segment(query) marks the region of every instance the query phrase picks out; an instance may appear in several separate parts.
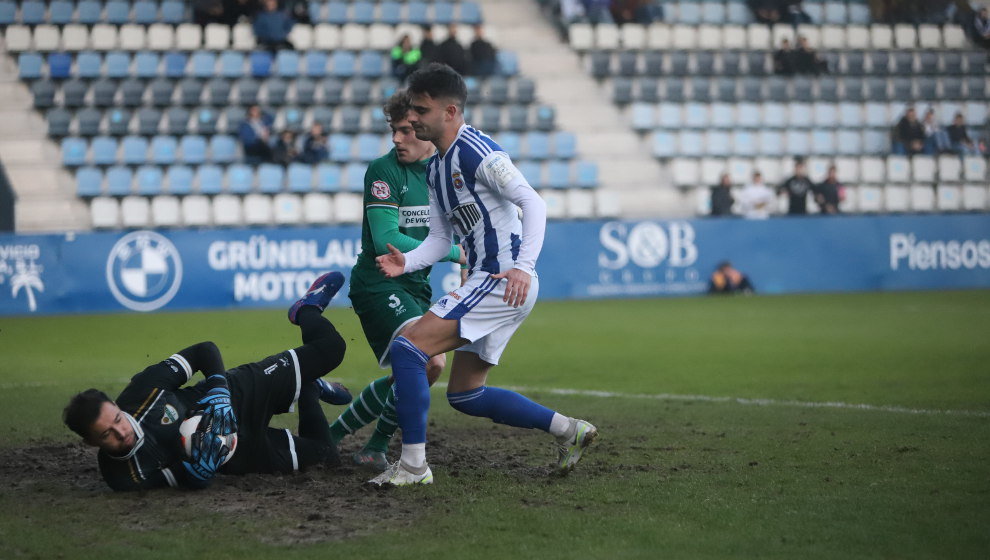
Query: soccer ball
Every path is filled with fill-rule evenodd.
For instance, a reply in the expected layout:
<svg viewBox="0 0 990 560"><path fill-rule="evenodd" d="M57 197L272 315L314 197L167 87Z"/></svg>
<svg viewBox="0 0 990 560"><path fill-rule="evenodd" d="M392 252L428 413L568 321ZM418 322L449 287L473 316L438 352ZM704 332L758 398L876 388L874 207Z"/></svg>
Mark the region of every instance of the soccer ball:
<svg viewBox="0 0 990 560"><path fill-rule="evenodd" d="M181 443L187 458L191 459L192 455L192 447L193 435L199 426L202 416L198 414L183 421L180 425L179 430ZM237 446L238 438L236 433L224 436L220 436L226 446L229 450L222 460L221 465L226 464L233 456Z"/></svg>

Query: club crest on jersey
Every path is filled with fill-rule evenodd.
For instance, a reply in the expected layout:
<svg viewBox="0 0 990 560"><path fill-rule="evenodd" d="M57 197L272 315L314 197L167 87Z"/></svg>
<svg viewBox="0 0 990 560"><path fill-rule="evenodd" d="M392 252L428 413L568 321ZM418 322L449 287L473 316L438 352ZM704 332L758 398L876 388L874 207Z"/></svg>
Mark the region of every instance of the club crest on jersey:
<svg viewBox="0 0 990 560"><path fill-rule="evenodd" d="M161 420L161 424L166 425L172 424L177 421L179 416L177 411L171 404L166 404L164 408L164 412L163 416Z"/></svg>
<svg viewBox="0 0 990 560"><path fill-rule="evenodd" d="M372 183L370 193L375 197L382 200L387 200L390 196L390 187L386 182L382 181L376 181Z"/></svg>
<svg viewBox="0 0 990 560"><path fill-rule="evenodd" d="M464 182L461 177L461 173L456 172L451 175L453 182L454 187L457 189L462 189L464 186Z"/></svg>

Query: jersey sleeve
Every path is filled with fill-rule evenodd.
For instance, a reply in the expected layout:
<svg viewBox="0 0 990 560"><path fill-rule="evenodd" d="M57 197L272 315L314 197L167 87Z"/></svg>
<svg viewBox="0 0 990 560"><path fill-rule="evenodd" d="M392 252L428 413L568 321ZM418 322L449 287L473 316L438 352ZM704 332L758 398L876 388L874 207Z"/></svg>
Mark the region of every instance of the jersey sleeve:
<svg viewBox="0 0 990 560"><path fill-rule="evenodd" d="M401 186L395 174L382 159L378 159L370 163L364 177L364 206L366 211L372 208L388 208L399 209L398 190Z"/></svg>
<svg viewBox="0 0 990 560"><path fill-rule="evenodd" d="M104 480L113 491L135 491L169 487L192 486L182 483L185 472L180 463L171 467L147 472L141 469L134 458L123 461L111 458L100 452L98 458L99 469Z"/></svg>
<svg viewBox="0 0 990 560"><path fill-rule="evenodd" d="M417 248L405 253L405 262L404 273L415 272L433 264L446 256L450 257L453 232L450 222L437 203L431 190L430 197L430 224L429 233L426 238Z"/></svg>
<svg viewBox="0 0 990 560"><path fill-rule="evenodd" d="M385 207L368 207L365 212L376 255L383 255L389 252L386 245L390 244L402 252L408 252L420 245L421 241L401 233L398 224L399 215L398 209ZM443 260L456 261L460 258L460 249L456 246L452 246L448 254Z"/></svg>

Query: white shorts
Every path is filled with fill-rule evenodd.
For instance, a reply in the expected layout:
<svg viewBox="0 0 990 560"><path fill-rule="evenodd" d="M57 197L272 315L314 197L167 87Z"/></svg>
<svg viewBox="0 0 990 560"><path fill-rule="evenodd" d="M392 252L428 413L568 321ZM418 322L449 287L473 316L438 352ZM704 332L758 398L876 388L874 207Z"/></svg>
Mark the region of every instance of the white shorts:
<svg viewBox="0 0 990 560"><path fill-rule="evenodd" d="M538 276L532 278L526 301L521 307L514 308L503 301L507 279L495 280L488 272L478 271L470 276L465 284L456 290L441 297L429 310L442 319L457 320L459 324L459 336L472 342L457 350L475 353L484 361L496 365L510 338L531 311L536 302L539 290Z"/></svg>

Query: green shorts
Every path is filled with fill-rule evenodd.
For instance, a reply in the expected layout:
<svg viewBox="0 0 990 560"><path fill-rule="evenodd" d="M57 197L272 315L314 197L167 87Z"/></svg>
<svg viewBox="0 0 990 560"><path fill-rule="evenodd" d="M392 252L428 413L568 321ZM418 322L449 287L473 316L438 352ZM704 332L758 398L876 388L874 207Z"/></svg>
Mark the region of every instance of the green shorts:
<svg viewBox="0 0 990 560"><path fill-rule="evenodd" d="M389 345L403 328L423 315L430 307L430 293L428 285L421 295L415 295L396 286L393 290L369 293L356 293L352 291L349 295L355 312L358 316L367 340L383 369L390 366L388 351Z"/></svg>

